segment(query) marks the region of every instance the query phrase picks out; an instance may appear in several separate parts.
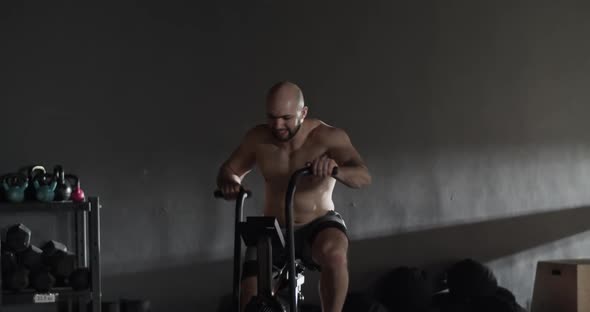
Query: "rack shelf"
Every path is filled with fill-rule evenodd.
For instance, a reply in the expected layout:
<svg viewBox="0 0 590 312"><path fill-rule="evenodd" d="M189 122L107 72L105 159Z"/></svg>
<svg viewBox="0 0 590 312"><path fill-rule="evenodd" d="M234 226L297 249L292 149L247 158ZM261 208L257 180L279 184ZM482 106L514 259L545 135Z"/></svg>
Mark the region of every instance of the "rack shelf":
<svg viewBox="0 0 590 312"><path fill-rule="evenodd" d="M55 288L47 293L38 293L31 289L18 292L3 290L0 296L0 311L3 305L8 305L69 302L77 302L79 311L86 311L89 302L93 312L101 312L101 296L102 298L100 255L100 211L101 207L98 197L88 197L87 201L79 203L69 201L45 203L40 202L8 203L0 203L0 215L8 213L12 219L20 213L49 213L66 212L75 214L74 231L74 241L78 267L86 267L90 268L91 280L90 290L84 291L76 291L70 288ZM0 276L0 289L2 285L2 280Z"/></svg>
<svg viewBox="0 0 590 312"><path fill-rule="evenodd" d="M70 201L56 202L45 203L39 202L34 202L30 202L16 203L12 203L0 202L0 212L51 212L66 211L90 211L91 207L91 203L89 201L81 202L74 202Z"/></svg>

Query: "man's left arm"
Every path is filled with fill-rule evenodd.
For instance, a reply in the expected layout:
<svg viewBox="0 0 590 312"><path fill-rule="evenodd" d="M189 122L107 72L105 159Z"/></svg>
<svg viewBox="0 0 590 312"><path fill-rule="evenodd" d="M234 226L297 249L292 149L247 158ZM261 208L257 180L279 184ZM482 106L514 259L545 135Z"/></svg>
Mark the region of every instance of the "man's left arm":
<svg viewBox="0 0 590 312"><path fill-rule="evenodd" d="M338 167L338 172L335 178L339 181L351 188L360 188L371 183L371 176L360 155L353 145L348 135L344 130L336 128L332 128L328 137L328 148L327 157L333 159Z"/></svg>

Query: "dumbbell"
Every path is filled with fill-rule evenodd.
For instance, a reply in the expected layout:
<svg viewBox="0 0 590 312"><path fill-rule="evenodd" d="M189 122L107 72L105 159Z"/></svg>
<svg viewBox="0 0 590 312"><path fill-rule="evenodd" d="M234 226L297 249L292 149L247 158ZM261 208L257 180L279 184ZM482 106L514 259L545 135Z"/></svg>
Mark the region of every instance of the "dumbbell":
<svg viewBox="0 0 590 312"><path fill-rule="evenodd" d="M38 271L31 273L29 277L30 282L30 286L34 289L39 292L47 292L51 290L56 284L56 279L51 273L48 269L45 268Z"/></svg>
<svg viewBox="0 0 590 312"><path fill-rule="evenodd" d="M83 290L89 289L91 284L91 274L89 269L87 268L78 268L71 273L68 279L68 283L73 289L78 291Z"/></svg>
<svg viewBox="0 0 590 312"><path fill-rule="evenodd" d="M17 262L16 255L12 252L10 251L6 248L4 243L2 243L1 252L1 261L2 265L1 269L2 277L8 275L6 274L15 270L17 266Z"/></svg>
<svg viewBox="0 0 590 312"><path fill-rule="evenodd" d="M65 286L67 283L67 279L72 273L75 269L77 263L77 259L76 255L70 252L66 252L58 251L55 255L51 257L50 261L50 265L51 273L56 277L58 285Z"/></svg>
<svg viewBox="0 0 590 312"><path fill-rule="evenodd" d="M68 250L66 245L58 241L53 240L49 240L51 241L46 242L41 248L43 252L43 255L46 260L57 252L60 251L67 252Z"/></svg>
<svg viewBox="0 0 590 312"><path fill-rule="evenodd" d="M28 285L39 292L48 292L54 287L56 280L43 263L42 257L43 253L41 249L31 244L28 249L23 252L19 253L15 257L19 265L27 269L28 273ZM17 277L13 277L13 279L20 280L24 272L17 274Z"/></svg>
<svg viewBox="0 0 590 312"><path fill-rule="evenodd" d="M10 251L2 244L1 251L1 261L2 265L1 268L1 277L4 281L3 288L8 289L8 284L7 282L11 274L16 270L17 266L16 256Z"/></svg>
<svg viewBox="0 0 590 312"><path fill-rule="evenodd" d="M7 273L5 277L6 277L5 283L6 285L6 289L17 291L21 291L29 286L29 270L22 266L18 266L12 271Z"/></svg>
<svg viewBox="0 0 590 312"><path fill-rule="evenodd" d="M51 240L42 247L43 253L44 264L48 266L52 274L57 280L56 285L65 286L66 280L75 269L77 261L76 255L68 251L67 247L64 244L54 240Z"/></svg>
<svg viewBox="0 0 590 312"><path fill-rule="evenodd" d="M40 270L43 266L43 251L36 246L31 244L27 249L23 251L16 254L17 262L25 267L30 270L35 272Z"/></svg>
<svg viewBox="0 0 590 312"><path fill-rule="evenodd" d="M15 224L8 228L6 234L6 245L10 251L16 252L16 253L25 251L30 246L31 236L31 230L23 224Z"/></svg>

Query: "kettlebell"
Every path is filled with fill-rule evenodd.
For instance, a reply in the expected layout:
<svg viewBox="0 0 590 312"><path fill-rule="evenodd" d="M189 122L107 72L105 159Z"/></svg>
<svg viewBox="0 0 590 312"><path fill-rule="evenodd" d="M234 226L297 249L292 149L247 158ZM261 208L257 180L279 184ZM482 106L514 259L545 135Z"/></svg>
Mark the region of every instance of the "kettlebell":
<svg viewBox="0 0 590 312"><path fill-rule="evenodd" d="M28 181L27 177L23 174L19 173L15 173L4 176L2 181L2 185L4 189L6 198L10 202L15 203L19 203L24 201L25 195L25 191L28 186Z"/></svg>
<svg viewBox="0 0 590 312"><path fill-rule="evenodd" d="M54 167L54 179L57 183L55 191L55 196L54 200L59 201L65 201L69 200L72 192L72 189L69 182L65 178L65 174L62 166L58 165Z"/></svg>
<svg viewBox="0 0 590 312"><path fill-rule="evenodd" d="M28 177L28 186L25 191L25 200L36 200L36 190L33 182L37 176L46 173L44 166L38 165L28 166L23 168L18 171Z"/></svg>
<svg viewBox="0 0 590 312"><path fill-rule="evenodd" d="M85 197L84 191L81 189L80 184L80 180L76 175L70 174L65 174L65 179L69 181L71 181L71 185L73 185L72 192L70 198L72 201L77 202L84 202L86 198Z"/></svg>
<svg viewBox="0 0 590 312"><path fill-rule="evenodd" d="M55 195L55 191L57 184L57 182L52 174L46 174L41 175L37 175L34 179L33 183L36 191L36 199L42 202L50 202L54 200Z"/></svg>

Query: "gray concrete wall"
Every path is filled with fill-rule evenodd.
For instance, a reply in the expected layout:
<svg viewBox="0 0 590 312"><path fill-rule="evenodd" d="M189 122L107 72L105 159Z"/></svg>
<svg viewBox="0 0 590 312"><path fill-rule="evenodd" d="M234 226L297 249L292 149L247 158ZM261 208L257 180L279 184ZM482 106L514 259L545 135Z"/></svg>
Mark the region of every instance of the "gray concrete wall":
<svg viewBox="0 0 590 312"><path fill-rule="evenodd" d="M67 170L80 174L88 194L100 196L104 207L102 223L102 254L105 299L129 297L152 299L156 311L186 310L213 311L231 289L232 205L212 199L216 169L251 125L264 121L263 96L273 82L286 79L300 83L313 116L346 130L373 173L373 185L360 191L338 186L333 199L349 225L352 240L350 257L351 289L363 289L387 269L400 264L422 266L434 273L456 259L471 256L491 265L503 286L512 289L523 306L530 302L536 260L588 256L587 210L590 167L588 71L590 67L588 3L580 1L460 1L276 2L137 2L109 4L1 3L0 20L2 68L0 75L1 128L4 132L0 159L0 171L6 172L31 163L63 164ZM39 219L29 221L39 240L49 236L64 236L64 220L49 216ZM306 290L309 300L317 301L314 273L309 276ZM262 192L261 178L255 173L246 181L255 192ZM259 212L261 195L247 205L252 214ZM1 216L2 225L12 223L16 216Z"/></svg>

